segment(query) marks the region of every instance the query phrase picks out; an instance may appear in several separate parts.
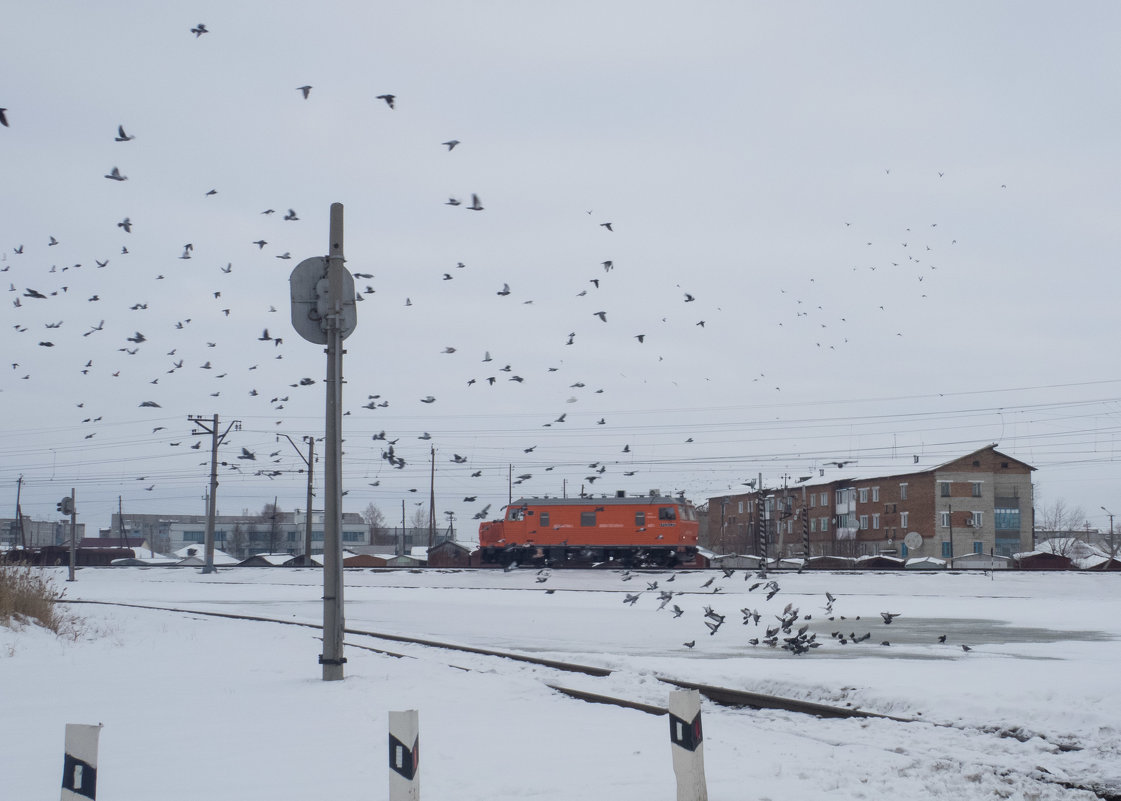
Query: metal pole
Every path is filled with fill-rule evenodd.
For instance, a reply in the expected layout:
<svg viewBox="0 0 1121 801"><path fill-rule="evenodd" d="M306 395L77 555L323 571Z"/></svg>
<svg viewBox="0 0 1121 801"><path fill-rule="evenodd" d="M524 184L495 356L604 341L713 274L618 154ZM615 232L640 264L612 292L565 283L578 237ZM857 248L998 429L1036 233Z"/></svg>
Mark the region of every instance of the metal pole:
<svg viewBox="0 0 1121 801"><path fill-rule="evenodd" d="M954 555L953 530L952 509L952 505L948 505L949 540L950 548L950 568L953 569Z"/></svg>
<svg viewBox="0 0 1121 801"><path fill-rule="evenodd" d="M212 427L211 470L207 520L205 532L204 563L202 573L207 574L217 572L214 563L214 531L216 511L216 493L218 485L217 468L218 446L219 442L218 429L218 414L213 414L212 419Z"/></svg>
<svg viewBox="0 0 1121 801"><path fill-rule="evenodd" d="M314 491L313 490L314 436L308 436L304 438L308 443L308 455L307 459L308 473L307 489L304 545L305 565L309 567L313 566L312 559L312 508Z"/></svg>
<svg viewBox="0 0 1121 801"><path fill-rule="evenodd" d="M72 582L75 581L76 551L76 496L75 489L71 488L71 497L70 520L70 538L69 561L68 581Z"/></svg>
<svg viewBox="0 0 1121 801"><path fill-rule="evenodd" d="M326 422L325 441L324 600L323 652L320 657L323 681L344 679L343 639L344 631L341 537L341 418L343 265L343 205L334 202L330 208L329 251L327 258L328 303L327 326Z"/></svg>

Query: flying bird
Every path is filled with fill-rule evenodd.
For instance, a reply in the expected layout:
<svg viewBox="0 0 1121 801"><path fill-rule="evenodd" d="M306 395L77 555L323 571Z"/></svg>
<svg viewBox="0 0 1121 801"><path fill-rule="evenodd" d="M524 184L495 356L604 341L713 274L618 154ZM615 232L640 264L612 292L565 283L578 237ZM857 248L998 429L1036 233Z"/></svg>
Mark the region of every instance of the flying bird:
<svg viewBox="0 0 1121 801"><path fill-rule="evenodd" d="M387 104L390 109L395 109L395 95L391 94L383 94L377 96L377 99L382 100Z"/></svg>
<svg viewBox="0 0 1121 801"><path fill-rule="evenodd" d="M4 127L10 127L6 115L7 108L0 108L0 124Z"/></svg>
<svg viewBox="0 0 1121 801"><path fill-rule="evenodd" d="M117 135L114 141L120 142L124 142L132 140L136 137L135 136L126 134L123 128L123 125L119 125Z"/></svg>
<svg viewBox="0 0 1121 801"><path fill-rule="evenodd" d="M127 176L121 174L118 167L114 166L109 174L105 175L104 177L112 180L119 181L123 181L127 180Z"/></svg>
<svg viewBox="0 0 1121 801"><path fill-rule="evenodd" d="M480 200L477 194L472 194L472 204L466 208L473 210L483 210L484 208L481 204Z"/></svg>
<svg viewBox="0 0 1121 801"><path fill-rule="evenodd" d="M308 85L303 85L305 86L297 87L297 91L300 91L302 94L304 99L307 99L309 97L312 86Z"/></svg>
<svg viewBox="0 0 1121 801"><path fill-rule="evenodd" d="M453 139L442 143L442 145L446 146L449 152L455 148L461 142L457 139Z"/></svg>
<svg viewBox="0 0 1121 801"><path fill-rule="evenodd" d="M191 28L190 31L196 35L196 39L200 37L204 34L209 32L205 24L200 23L195 27Z"/></svg>

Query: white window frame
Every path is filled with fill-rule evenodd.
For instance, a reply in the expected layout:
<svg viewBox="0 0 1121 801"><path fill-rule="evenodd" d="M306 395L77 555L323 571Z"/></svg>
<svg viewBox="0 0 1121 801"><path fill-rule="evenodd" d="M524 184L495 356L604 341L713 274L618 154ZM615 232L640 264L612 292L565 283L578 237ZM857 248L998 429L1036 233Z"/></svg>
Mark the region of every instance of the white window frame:
<svg viewBox="0 0 1121 801"><path fill-rule="evenodd" d="M971 523L971 527L975 528L975 529L983 527L983 511L971 511L972 518Z"/></svg>
<svg viewBox="0 0 1121 801"><path fill-rule="evenodd" d="M858 499L860 503L868 503L869 492L868 488L859 488L858 493Z"/></svg>
<svg viewBox="0 0 1121 801"><path fill-rule="evenodd" d="M909 512L905 511L900 513L900 527L904 529L908 527Z"/></svg>
<svg viewBox="0 0 1121 801"><path fill-rule="evenodd" d="M907 500L907 493L908 483L899 483L900 491L900 500Z"/></svg>
<svg viewBox="0 0 1121 801"><path fill-rule="evenodd" d="M812 533L816 533L817 527L817 522L818 518L812 517L809 520L809 531Z"/></svg>
<svg viewBox="0 0 1121 801"><path fill-rule="evenodd" d="M940 519L939 526L942 528L949 528L950 524L950 511L942 511L939 513Z"/></svg>
<svg viewBox="0 0 1121 801"><path fill-rule="evenodd" d="M868 515L859 515L859 530L868 530Z"/></svg>
<svg viewBox="0 0 1121 801"><path fill-rule="evenodd" d="M880 515L875 513L872 516L872 530L879 530L880 526Z"/></svg>
<svg viewBox="0 0 1121 801"><path fill-rule="evenodd" d="M879 502L880 498L880 488L877 486L871 488L871 499L873 503Z"/></svg>
<svg viewBox="0 0 1121 801"><path fill-rule="evenodd" d="M820 518L820 528L821 532L829 532L829 521L831 519L827 516Z"/></svg>

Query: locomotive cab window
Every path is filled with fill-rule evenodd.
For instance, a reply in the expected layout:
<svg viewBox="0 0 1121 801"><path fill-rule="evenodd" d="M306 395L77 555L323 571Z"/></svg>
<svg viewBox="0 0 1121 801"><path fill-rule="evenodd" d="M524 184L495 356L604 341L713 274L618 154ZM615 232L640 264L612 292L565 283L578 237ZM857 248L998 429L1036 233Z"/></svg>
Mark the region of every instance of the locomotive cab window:
<svg viewBox="0 0 1121 801"><path fill-rule="evenodd" d="M644 511L637 511L635 514L635 524L637 527L641 527L645 526L646 518Z"/></svg>
<svg viewBox="0 0 1121 801"><path fill-rule="evenodd" d="M507 519L513 521L519 521L524 519L525 508L517 507L509 509Z"/></svg>
<svg viewBox="0 0 1121 801"><path fill-rule="evenodd" d="M676 520L676 511L675 507L659 507L658 514L659 520Z"/></svg>
<svg viewBox="0 0 1121 801"><path fill-rule="evenodd" d="M582 511L580 514L580 525L583 527L592 527L596 526L596 513L593 511Z"/></svg>

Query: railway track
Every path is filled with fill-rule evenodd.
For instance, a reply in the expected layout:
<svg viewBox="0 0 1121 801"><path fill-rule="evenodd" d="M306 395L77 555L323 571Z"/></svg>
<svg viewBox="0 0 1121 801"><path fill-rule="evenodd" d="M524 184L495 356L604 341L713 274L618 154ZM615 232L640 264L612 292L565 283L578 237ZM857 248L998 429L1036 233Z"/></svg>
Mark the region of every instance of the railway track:
<svg viewBox="0 0 1121 801"><path fill-rule="evenodd" d="M1121 801L1121 788L1100 782L1063 777L1038 766L1017 770L1008 764L1008 746L986 747L984 742L1009 741L1024 743L1041 737L1006 728L982 727L895 716L849 707L844 707L738 689L695 683L675 676L655 676L662 684L687 689L695 689L715 704L730 711L751 709L764 711L766 725L796 736L814 737L805 727L792 721L809 716L825 721L863 721L863 725L920 726L943 730L947 733L947 752L957 751L970 756L974 763L985 762L992 771L1015 771L1034 781L1092 794L1103 801ZM560 673L602 679L627 671L543 658L517 652L483 648L418 637L348 627L346 646L384 657L414 659L441 652L465 654L484 661L473 666L443 662L449 667L460 670L493 672L493 667L485 667L492 659L546 669ZM61 603L111 606L212 618L284 625L321 631L321 624L244 614L119 602L63 599ZM667 710L658 704L562 685L553 680L543 680L543 687L584 702L607 704L655 715L665 715ZM403 645L421 654L393 651L356 642L353 638L370 638ZM1050 748L1057 752L1078 751L1081 747L1067 743L1051 743Z"/></svg>

